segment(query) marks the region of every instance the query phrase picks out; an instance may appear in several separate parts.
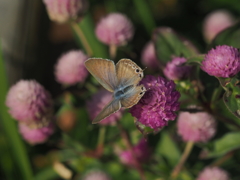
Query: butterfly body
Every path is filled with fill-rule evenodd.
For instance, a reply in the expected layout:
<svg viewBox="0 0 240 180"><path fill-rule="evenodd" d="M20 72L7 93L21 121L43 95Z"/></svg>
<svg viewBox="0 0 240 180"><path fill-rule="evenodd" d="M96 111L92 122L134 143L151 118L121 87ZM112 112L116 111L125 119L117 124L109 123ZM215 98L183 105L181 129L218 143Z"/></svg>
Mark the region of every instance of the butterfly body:
<svg viewBox="0 0 240 180"><path fill-rule="evenodd" d="M88 70L98 81L104 88L113 93L113 100L107 105L103 109L99 114L93 121L92 123L97 123L120 109L121 107L125 108L129 108L136 104L141 98L144 94L146 90L144 86L138 84L143 77L143 70L137 65L129 59L122 59L115 65L113 61L105 59L97 58L89 58L85 63L85 65Z"/></svg>

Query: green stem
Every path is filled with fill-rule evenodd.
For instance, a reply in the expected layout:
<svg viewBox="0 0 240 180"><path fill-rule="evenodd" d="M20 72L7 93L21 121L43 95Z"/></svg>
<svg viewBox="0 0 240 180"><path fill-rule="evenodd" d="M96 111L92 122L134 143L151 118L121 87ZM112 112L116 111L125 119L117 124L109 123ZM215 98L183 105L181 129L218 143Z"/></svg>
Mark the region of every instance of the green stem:
<svg viewBox="0 0 240 180"><path fill-rule="evenodd" d="M4 64L2 56L0 51L0 77L1 81L0 90L0 122L5 134L13 156L18 167L21 173L21 178L19 177L21 179L27 180L31 180L33 179L32 175L32 171L27 153L27 152L18 132L18 130L16 126L16 122L11 118L5 105L5 101L7 92L8 90L8 86L7 79L4 67Z"/></svg>
<svg viewBox="0 0 240 180"><path fill-rule="evenodd" d="M98 143L98 147L103 147L105 139L106 129L106 127L105 126L101 126L99 132Z"/></svg>
<svg viewBox="0 0 240 180"><path fill-rule="evenodd" d="M176 178L177 177L179 173L182 168L182 166L183 166L191 151L193 147L194 143L195 142L189 141L188 141L183 154L182 154L181 158L179 162L172 172L171 176L172 178Z"/></svg>

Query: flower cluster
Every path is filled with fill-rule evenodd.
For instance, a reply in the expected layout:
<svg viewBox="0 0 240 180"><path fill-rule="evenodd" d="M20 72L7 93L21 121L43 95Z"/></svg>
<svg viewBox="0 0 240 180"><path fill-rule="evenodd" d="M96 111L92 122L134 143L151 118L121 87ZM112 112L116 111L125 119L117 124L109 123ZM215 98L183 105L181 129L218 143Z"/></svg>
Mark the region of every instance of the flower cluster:
<svg viewBox="0 0 240 180"><path fill-rule="evenodd" d="M200 172L197 178L197 180L230 180L230 179L227 172L224 170L220 168L216 167L207 167L201 172Z"/></svg>
<svg viewBox="0 0 240 180"><path fill-rule="evenodd" d="M157 130L167 125L169 120L173 120L176 118L176 114L174 112L178 110L180 105L178 101L180 94L178 91L176 91L174 82L172 81L167 80L159 76L160 77L156 77L149 75L147 75L141 82L141 84L143 84L147 90L144 95L138 103L130 109L130 113L135 117L137 118L137 121L146 126L150 127L155 130Z"/></svg>
<svg viewBox="0 0 240 180"><path fill-rule="evenodd" d="M53 126L51 123L53 119L53 108L52 99L49 93L37 82L33 80L21 80L12 86L7 95L6 100L6 104L9 109L9 113L13 116L12 117L19 121L19 128L20 132L25 140L32 144L42 143L52 134L53 130Z"/></svg>

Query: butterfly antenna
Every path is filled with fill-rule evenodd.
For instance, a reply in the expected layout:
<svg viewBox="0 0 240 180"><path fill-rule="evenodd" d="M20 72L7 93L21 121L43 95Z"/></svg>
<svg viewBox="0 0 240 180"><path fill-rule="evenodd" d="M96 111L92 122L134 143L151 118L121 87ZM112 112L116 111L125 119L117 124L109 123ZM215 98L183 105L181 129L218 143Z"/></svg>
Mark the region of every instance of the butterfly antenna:
<svg viewBox="0 0 240 180"><path fill-rule="evenodd" d="M146 67L142 70L144 71L148 68Z"/></svg>

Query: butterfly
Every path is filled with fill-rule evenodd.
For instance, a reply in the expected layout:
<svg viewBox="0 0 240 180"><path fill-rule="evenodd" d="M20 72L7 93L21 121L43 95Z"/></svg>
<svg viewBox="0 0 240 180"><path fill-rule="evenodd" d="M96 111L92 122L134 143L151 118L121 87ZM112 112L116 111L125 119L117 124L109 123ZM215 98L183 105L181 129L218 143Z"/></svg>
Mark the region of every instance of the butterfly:
<svg viewBox="0 0 240 180"><path fill-rule="evenodd" d="M103 108L103 109L94 119L91 123L95 124L99 122L122 108L129 108L137 104L146 91L145 87L142 85L137 85L143 77L143 70L135 63L129 59L122 59L117 62L116 66L112 60L97 58L90 58L84 62L87 69L97 80L104 88L113 93L113 100Z"/></svg>

